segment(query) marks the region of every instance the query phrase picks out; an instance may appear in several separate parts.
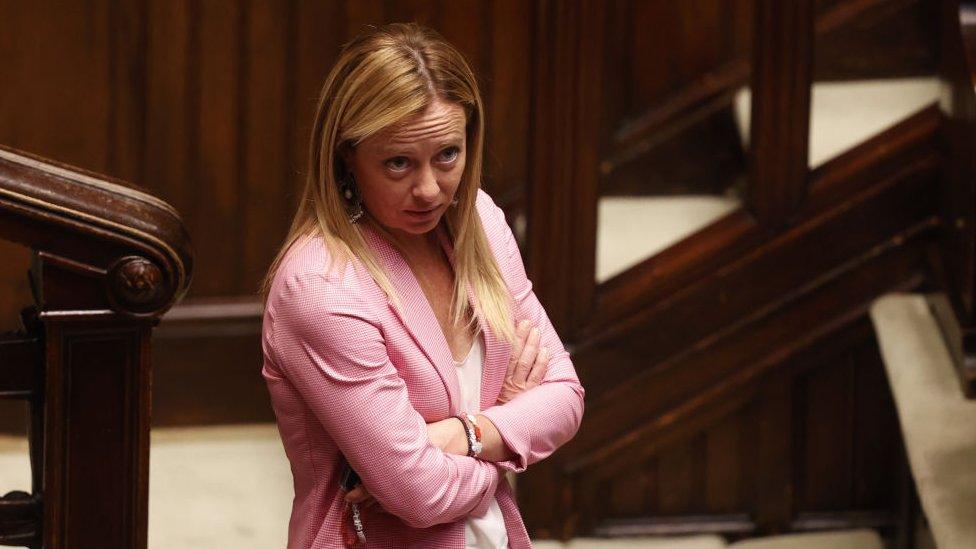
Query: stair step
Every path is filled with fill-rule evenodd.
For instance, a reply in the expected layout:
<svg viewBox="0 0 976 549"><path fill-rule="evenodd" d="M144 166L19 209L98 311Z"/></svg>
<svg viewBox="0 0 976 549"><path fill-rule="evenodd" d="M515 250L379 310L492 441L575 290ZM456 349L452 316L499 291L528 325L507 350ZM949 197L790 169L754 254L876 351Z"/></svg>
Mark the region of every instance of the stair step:
<svg viewBox="0 0 976 549"><path fill-rule="evenodd" d="M976 547L976 417L976 400L965 399L948 350L925 296L916 294L889 294L872 303L871 314L899 418L912 472L922 505L938 547L947 549Z"/></svg>
<svg viewBox="0 0 976 549"><path fill-rule="evenodd" d="M882 540L876 532L869 530L858 530L854 531L830 532L784 535L744 540L730 545L728 549L883 549L884 545Z"/></svg>
<svg viewBox="0 0 976 549"><path fill-rule="evenodd" d="M719 536L653 537L640 537L619 539L576 538L567 543L552 541L533 541L534 549L721 549L725 548L732 549L883 549L884 545L879 535L871 530L846 531L794 534L764 537L740 541L729 545Z"/></svg>

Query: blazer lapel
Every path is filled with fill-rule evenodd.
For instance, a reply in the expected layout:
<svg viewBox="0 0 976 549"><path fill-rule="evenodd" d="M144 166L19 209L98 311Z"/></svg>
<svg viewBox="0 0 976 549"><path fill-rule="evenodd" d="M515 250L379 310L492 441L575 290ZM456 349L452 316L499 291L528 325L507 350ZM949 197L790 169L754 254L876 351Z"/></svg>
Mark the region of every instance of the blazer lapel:
<svg viewBox="0 0 976 549"><path fill-rule="evenodd" d="M391 282L400 298L403 310L398 310L392 300L388 299L389 307L404 325L418 346L434 366L441 378L448 396L452 414L457 413L460 403L459 384L451 351L428 300L409 265L397 249L365 223L360 227L364 238L371 247L386 270Z"/></svg>
<svg viewBox="0 0 976 549"><path fill-rule="evenodd" d="M477 322L483 335L484 345L484 360L481 379L480 402L480 411L493 406L497 400L497 396L503 383L511 350L511 346L499 339L484 318L478 305L477 298L470 283L467 283L468 302L476 313ZM444 228L439 224L436 231L443 248L453 268L455 262L454 248Z"/></svg>

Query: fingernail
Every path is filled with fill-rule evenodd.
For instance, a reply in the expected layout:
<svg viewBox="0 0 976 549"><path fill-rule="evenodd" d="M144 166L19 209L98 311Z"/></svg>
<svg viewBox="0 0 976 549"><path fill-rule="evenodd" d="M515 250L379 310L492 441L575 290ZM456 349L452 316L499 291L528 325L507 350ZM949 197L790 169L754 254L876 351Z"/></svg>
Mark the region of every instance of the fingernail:
<svg viewBox="0 0 976 549"><path fill-rule="evenodd" d="M531 335L535 336L539 335L539 330L537 327L533 327L531 333Z"/></svg>

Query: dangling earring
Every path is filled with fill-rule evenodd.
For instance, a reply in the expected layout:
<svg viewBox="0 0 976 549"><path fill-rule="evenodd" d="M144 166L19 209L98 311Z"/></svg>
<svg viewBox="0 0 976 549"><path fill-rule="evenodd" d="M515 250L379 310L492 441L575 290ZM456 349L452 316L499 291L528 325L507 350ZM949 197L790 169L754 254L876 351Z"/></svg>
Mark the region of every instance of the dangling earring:
<svg viewBox="0 0 976 549"><path fill-rule="evenodd" d="M353 175L350 171L340 182L340 191L343 197L347 201L346 207L348 218L351 223L355 223L363 216L364 212L361 196Z"/></svg>
<svg viewBox="0 0 976 549"><path fill-rule="evenodd" d="M450 206L454 207L458 207L457 206L459 202L459 199L455 197L450 203Z"/></svg>

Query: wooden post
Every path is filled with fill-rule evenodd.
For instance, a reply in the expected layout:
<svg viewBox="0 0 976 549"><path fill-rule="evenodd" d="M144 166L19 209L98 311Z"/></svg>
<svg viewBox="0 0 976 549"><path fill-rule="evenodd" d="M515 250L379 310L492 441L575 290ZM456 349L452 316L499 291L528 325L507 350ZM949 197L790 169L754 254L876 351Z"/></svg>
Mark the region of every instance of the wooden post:
<svg viewBox="0 0 976 549"><path fill-rule="evenodd" d="M165 203L129 184L0 147L0 237L34 249L31 280L43 335L43 384L36 383L36 410L32 411L33 498L39 498L43 512L37 541L46 549L139 549L147 546L149 442L151 394L150 333L162 315L186 292L192 272L188 238L177 213Z"/></svg>
<svg viewBox="0 0 976 549"><path fill-rule="evenodd" d="M762 224L772 228L780 228L788 224L807 192L810 101L813 64L814 13L812 0L756 0L756 9L751 121L751 177L747 205Z"/></svg>

